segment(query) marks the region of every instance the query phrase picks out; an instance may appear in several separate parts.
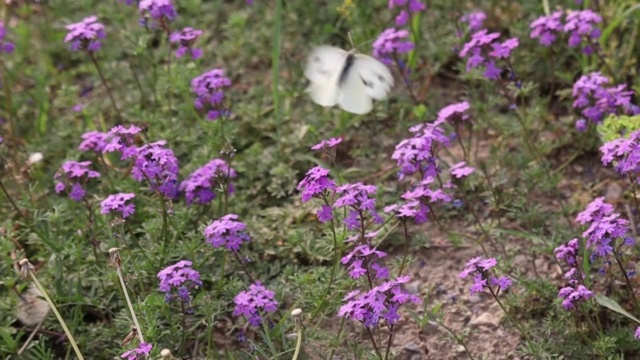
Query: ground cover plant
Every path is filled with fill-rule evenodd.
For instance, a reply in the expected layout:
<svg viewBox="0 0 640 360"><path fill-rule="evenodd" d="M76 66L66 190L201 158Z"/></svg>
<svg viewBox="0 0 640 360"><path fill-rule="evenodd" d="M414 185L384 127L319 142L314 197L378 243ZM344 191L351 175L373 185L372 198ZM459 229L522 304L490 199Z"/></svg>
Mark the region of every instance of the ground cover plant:
<svg viewBox="0 0 640 360"><path fill-rule="evenodd" d="M638 72L640 7L632 1L421 1L417 0L243 1L151 0L13 1L4 1L0 16L0 295L0 356L10 359L603 359L640 359L640 310L637 275L639 206L640 117ZM315 45L331 45L377 57L392 71L395 84L388 99L374 102L373 111L360 115L315 104L306 91L305 62Z"/></svg>

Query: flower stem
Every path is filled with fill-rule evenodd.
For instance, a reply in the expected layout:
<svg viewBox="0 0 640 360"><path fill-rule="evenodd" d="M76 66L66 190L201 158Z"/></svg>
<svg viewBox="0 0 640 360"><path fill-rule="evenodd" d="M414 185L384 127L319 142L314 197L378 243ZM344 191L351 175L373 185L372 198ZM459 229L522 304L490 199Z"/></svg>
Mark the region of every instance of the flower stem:
<svg viewBox="0 0 640 360"><path fill-rule="evenodd" d="M123 291L128 308L133 321L136 328L137 335L140 341L140 343L144 343L143 333L137 318L125 284L120 265L116 265L116 272L120 282L121 287Z"/></svg>
<svg viewBox="0 0 640 360"><path fill-rule="evenodd" d="M124 121L121 113L117 106L111 90L108 85L105 77L99 65L97 60L92 52L89 52L89 56L97 71L101 79L102 83L105 88L113 107L116 112L118 119L121 123Z"/></svg>
<svg viewBox="0 0 640 360"><path fill-rule="evenodd" d="M374 348L374 350L380 360L384 360L376 343L370 328L368 327L366 327L367 333L368 334Z"/></svg>

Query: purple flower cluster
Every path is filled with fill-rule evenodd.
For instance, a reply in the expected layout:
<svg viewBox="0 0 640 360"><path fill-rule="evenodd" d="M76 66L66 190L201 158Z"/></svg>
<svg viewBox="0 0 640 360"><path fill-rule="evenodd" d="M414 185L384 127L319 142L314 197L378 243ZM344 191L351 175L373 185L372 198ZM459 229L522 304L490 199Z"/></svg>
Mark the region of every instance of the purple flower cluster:
<svg viewBox="0 0 640 360"><path fill-rule="evenodd" d="M565 244L559 246L553 251L559 260L564 260L569 266L569 270L562 276L567 280L568 285L559 290L558 297L563 299L562 306L567 310L571 309L584 300L592 298L594 294L584 286L583 277L579 270L579 264L577 260L579 245L579 241L576 237ZM602 209L592 207L589 211L593 214L599 213ZM585 214L584 216L589 216Z"/></svg>
<svg viewBox="0 0 640 360"><path fill-rule="evenodd" d="M466 100L461 102L452 104L445 107L441 109L438 113L436 121L438 123L448 122L453 123L462 122L468 120L469 116L466 112L470 109L470 105Z"/></svg>
<svg viewBox="0 0 640 360"><path fill-rule="evenodd" d="M137 348L124 352L120 357L127 360L139 360L148 359L152 348L152 344L148 343L141 343Z"/></svg>
<svg viewBox="0 0 640 360"><path fill-rule="evenodd" d="M275 293L269 290L259 282L250 285L248 291L242 291L234 297L234 302L236 305L233 312L233 316L243 315L252 326L257 327L261 325L262 319L260 312L272 313L277 310L278 303L275 299Z"/></svg>
<svg viewBox="0 0 640 360"><path fill-rule="evenodd" d="M107 144L107 140L109 136L107 133L96 131L91 131L82 135L81 138L83 139L78 148L79 150L84 151L93 151L102 154Z"/></svg>
<svg viewBox="0 0 640 360"><path fill-rule="evenodd" d="M410 15L418 12L426 10L426 6L419 0L389 0L388 5L388 9L401 8L400 13L396 16L395 20L396 26L404 26L408 24Z"/></svg>
<svg viewBox="0 0 640 360"><path fill-rule="evenodd" d="M132 177L137 181L141 182L145 180L149 182L152 190L157 191L170 199L177 199L179 195L178 186L178 171L179 173L178 161L172 150L165 148L166 142L162 140L152 143L146 144L138 148L132 171Z"/></svg>
<svg viewBox="0 0 640 360"><path fill-rule="evenodd" d="M542 16L533 21L530 25L531 31L529 36L533 39L538 39L539 43L544 46L550 46L556 39L559 33L564 30L561 22L561 18L564 13L561 9L548 16Z"/></svg>
<svg viewBox="0 0 640 360"><path fill-rule="evenodd" d="M2 53L9 54L13 52L15 48L15 45L11 42L7 40L7 33L8 33L6 28L4 22L0 21L0 54Z"/></svg>
<svg viewBox="0 0 640 360"><path fill-rule="evenodd" d="M373 220L374 223L379 224L383 223L383 219L378 214L375 207L376 203L375 198L370 198L369 195L375 195L377 190L376 186L359 183L347 184L337 187L335 192L338 197L333 205L334 209L344 207L349 209L348 215L344 220L347 229L351 230L364 228L367 217L366 215L369 214Z"/></svg>
<svg viewBox="0 0 640 360"><path fill-rule="evenodd" d="M395 150L391 158L397 161L397 165L400 169L399 180L415 173L420 173L420 178L435 177L438 172L436 153L439 146L448 146L450 142L442 127L443 119L439 119L434 122L422 124L413 127L409 130L415 134L411 137L403 140L395 146Z"/></svg>
<svg viewBox="0 0 640 360"><path fill-rule="evenodd" d="M242 243L250 241L250 236L245 231L247 225L242 222L237 220L239 216L235 214L228 214L219 219L214 221L204 229L204 235L207 243L211 244L215 248L224 247L229 250L234 252L238 252Z"/></svg>
<svg viewBox="0 0 640 360"><path fill-rule="evenodd" d="M593 72L582 76L577 80L573 87L572 95L574 99L573 106L575 109L579 109L585 118L594 123L599 123L607 116L611 114L636 114L640 113L640 107L631 103L631 98L633 94L633 90L626 90L626 83L611 87L604 87L610 80L599 72Z"/></svg>
<svg viewBox="0 0 640 360"><path fill-rule="evenodd" d="M338 138L332 138L324 140L324 139L319 143L315 145L311 146L311 150L317 151L315 150L328 149L333 148L342 142L342 138L340 137L336 137Z"/></svg>
<svg viewBox="0 0 640 360"><path fill-rule="evenodd" d="M630 133L628 137L621 137L608 142L599 147L602 154L601 162L606 166L613 163L616 171L622 175L630 174L635 177L640 173L640 130L637 130Z"/></svg>
<svg viewBox="0 0 640 360"><path fill-rule="evenodd" d="M71 24L66 26L68 32L64 40L65 43L70 43L71 51L77 51L81 50L89 52L96 52L101 48L101 44L100 40L106 37L103 24L99 23L96 16L90 16L77 23Z"/></svg>
<svg viewBox="0 0 640 360"><path fill-rule="evenodd" d="M198 169L188 176L185 180L180 183L178 190L184 192L187 204L190 205L194 203L201 204L206 204L211 202L216 196L216 190L223 189L222 185L226 184L228 193L233 193L234 190L233 185L229 181L237 176L236 171L225 161L221 159L214 159Z"/></svg>
<svg viewBox="0 0 640 360"><path fill-rule="evenodd" d="M329 178L329 170L321 167L322 166L316 166L308 171L305 176L300 182L297 187L297 190L302 192L301 197L302 202L306 202L315 197L321 199L325 202L317 213L317 217L322 223L330 221L333 217L332 207L329 205L331 196L335 192L336 188L335 181Z"/></svg>
<svg viewBox="0 0 640 360"><path fill-rule="evenodd" d="M385 207L384 212L393 212L396 217L403 219L412 219L418 224L423 223L427 221L427 215L431 208L426 204L448 203L452 201L451 196L441 189L432 190L432 187L435 183L435 177L431 176L427 177L415 184L401 196L403 202Z"/></svg>
<svg viewBox="0 0 640 360"><path fill-rule="evenodd" d="M497 287L502 291L507 290L513 282L506 276L494 277L489 275L489 270L493 268L497 263L496 259L494 258L483 259L483 257L475 257L468 261L463 270L459 275L460 278L465 278L474 272L474 282L470 288L471 294L484 291L488 286L492 293L495 292L491 286Z"/></svg>
<svg viewBox="0 0 640 360"><path fill-rule="evenodd" d="M357 246L350 252L341 259L341 263L346 266L347 266L349 275L354 279L357 279L366 274L371 270L375 271L375 279L388 278L389 276L389 272L388 268L379 265L377 259L384 257L388 254L370 247L367 243Z"/></svg>
<svg viewBox="0 0 640 360"><path fill-rule="evenodd" d="M55 192L59 193L63 191L67 191L70 198L78 203L85 198L86 192L84 187L90 179L100 177L100 173L89 168L92 163L91 161L85 161L81 162L73 161L66 161L61 167L54 176L55 186Z"/></svg>
<svg viewBox="0 0 640 360"><path fill-rule="evenodd" d="M158 25L164 28L168 25L165 23L173 20L178 16L172 0L141 0L138 5L138 8L142 16L142 23L147 25L147 21L150 17L152 19L151 26L154 27Z"/></svg>
<svg viewBox="0 0 640 360"><path fill-rule="evenodd" d="M138 149L135 145L135 136L143 130L135 125L131 125L127 128L121 125L117 125L110 130L104 140L103 153L117 152L121 152L121 159L124 160L136 157L138 153ZM96 144L100 144L98 135L93 134L93 138Z"/></svg>
<svg viewBox="0 0 640 360"><path fill-rule="evenodd" d="M192 79L191 84L191 91L197 95L193 105L199 110L204 108L208 109L207 118L212 121L228 114L228 110L224 106L225 95L222 89L229 87L231 83L230 79L225 76L223 69L214 69Z"/></svg>
<svg viewBox="0 0 640 360"><path fill-rule="evenodd" d="M604 257L611 255L616 247L616 240L623 239L625 245L633 245L633 239L628 236L629 230L629 221L620 218L620 213L613 213L613 206L604 202L604 197L599 197L587 205L586 209L577 216L576 221L582 225L589 225L589 227L582 235L586 240L586 247L593 249L593 256Z"/></svg>
<svg viewBox="0 0 640 360"><path fill-rule="evenodd" d="M361 322L364 326L369 328L377 326L381 319L385 321L386 325L390 326L396 323L400 318L398 311L399 306L411 302L415 304L421 304L421 299L415 295L409 293L401 287L410 280L410 276L402 276L394 280L387 281L379 285L364 293L359 290L355 290L346 295L343 299L346 303L340 307L337 316L346 318Z"/></svg>
<svg viewBox="0 0 640 360"><path fill-rule="evenodd" d="M460 19L460 21L468 24L470 33L473 33L483 28L484 21L486 20L487 16L483 11L476 11L471 13L463 15Z"/></svg>
<svg viewBox="0 0 640 360"><path fill-rule="evenodd" d="M472 34L471 38L463 47L459 54L460 57L467 58L466 67L467 71L477 68L484 67L485 71L484 76L488 79L494 80L499 78L501 69L497 67L496 61L502 59L507 59L511 56L511 52L520 44L518 38L511 38L501 42L497 41L500 36L500 32L489 33L485 28Z"/></svg>
<svg viewBox="0 0 640 360"><path fill-rule="evenodd" d="M586 41L587 45L581 51L589 56L593 52L592 45L593 41L599 39L601 35L601 29L596 25L602 22L602 17L591 10L587 9L585 10L569 12L566 18L566 22L563 28L563 31L570 34L568 42L570 47L576 47Z"/></svg>
<svg viewBox="0 0 640 360"><path fill-rule="evenodd" d="M410 33L406 30L397 30L394 28L388 28L377 37L372 46L373 49L372 54L382 62L386 64L391 64L396 59L398 55L407 53L414 49L414 45L411 41L406 39Z"/></svg>
<svg viewBox="0 0 640 360"><path fill-rule="evenodd" d="M185 304L190 304L191 298L191 291L202 285L202 282L200 278L200 273L192 268L192 262L187 260L182 260L165 268L158 272L157 277L160 281L159 290L165 294L165 301L168 302L177 299Z"/></svg>
<svg viewBox="0 0 640 360"><path fill-rule="evenodd" d="M135 205L132 203L126 203L135 198L135 193L119 193L110 195L104 200L100 203L101 209L101 214L118 213L123 219L135 213Z"/></svg>
<svg viewBox="0 0 640 360"><path fill-rule="evenodd" d="M179 45L176 51L176 57L180 58L188 52L194 60L198 59L203 55L202 49L192 47L195 41L195 40L203 34L203 31L189 27L187 27L181 30L173 32L170 36L170 43L178 43Z"/></svg>

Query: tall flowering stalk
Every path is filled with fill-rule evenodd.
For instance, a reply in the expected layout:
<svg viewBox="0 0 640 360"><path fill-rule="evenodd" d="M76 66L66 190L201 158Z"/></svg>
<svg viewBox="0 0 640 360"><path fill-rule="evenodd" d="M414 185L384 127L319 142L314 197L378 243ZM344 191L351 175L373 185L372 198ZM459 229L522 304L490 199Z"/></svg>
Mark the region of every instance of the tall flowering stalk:
<svg viewBox="0 0 640 360"><path fill-rule="evenodd" d="M117 106L111 90L100 67L95 54L101 48L102 44L101 40L106 37L103 24L99 22L97 16L90 16L77 23L75 23L65 26L68 31L63 42L70 44L71 51L83 51L88 55L97 71L104 86L114 109L120 121L123 121L122 114Z"/></svg>

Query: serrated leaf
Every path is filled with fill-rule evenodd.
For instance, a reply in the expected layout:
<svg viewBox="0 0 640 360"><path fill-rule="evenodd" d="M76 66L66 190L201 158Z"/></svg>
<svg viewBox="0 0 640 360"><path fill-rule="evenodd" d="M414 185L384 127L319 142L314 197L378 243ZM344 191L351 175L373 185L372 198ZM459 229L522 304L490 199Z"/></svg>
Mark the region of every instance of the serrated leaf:
<svg viewBox="0 0 640 360"><path fill-rule="evenodd" d="M635 317L624 309L614 300L608 297L601 294L596 294L595 299L600 305L605 307L626 317L640 324L640 320Z"/></svg>

